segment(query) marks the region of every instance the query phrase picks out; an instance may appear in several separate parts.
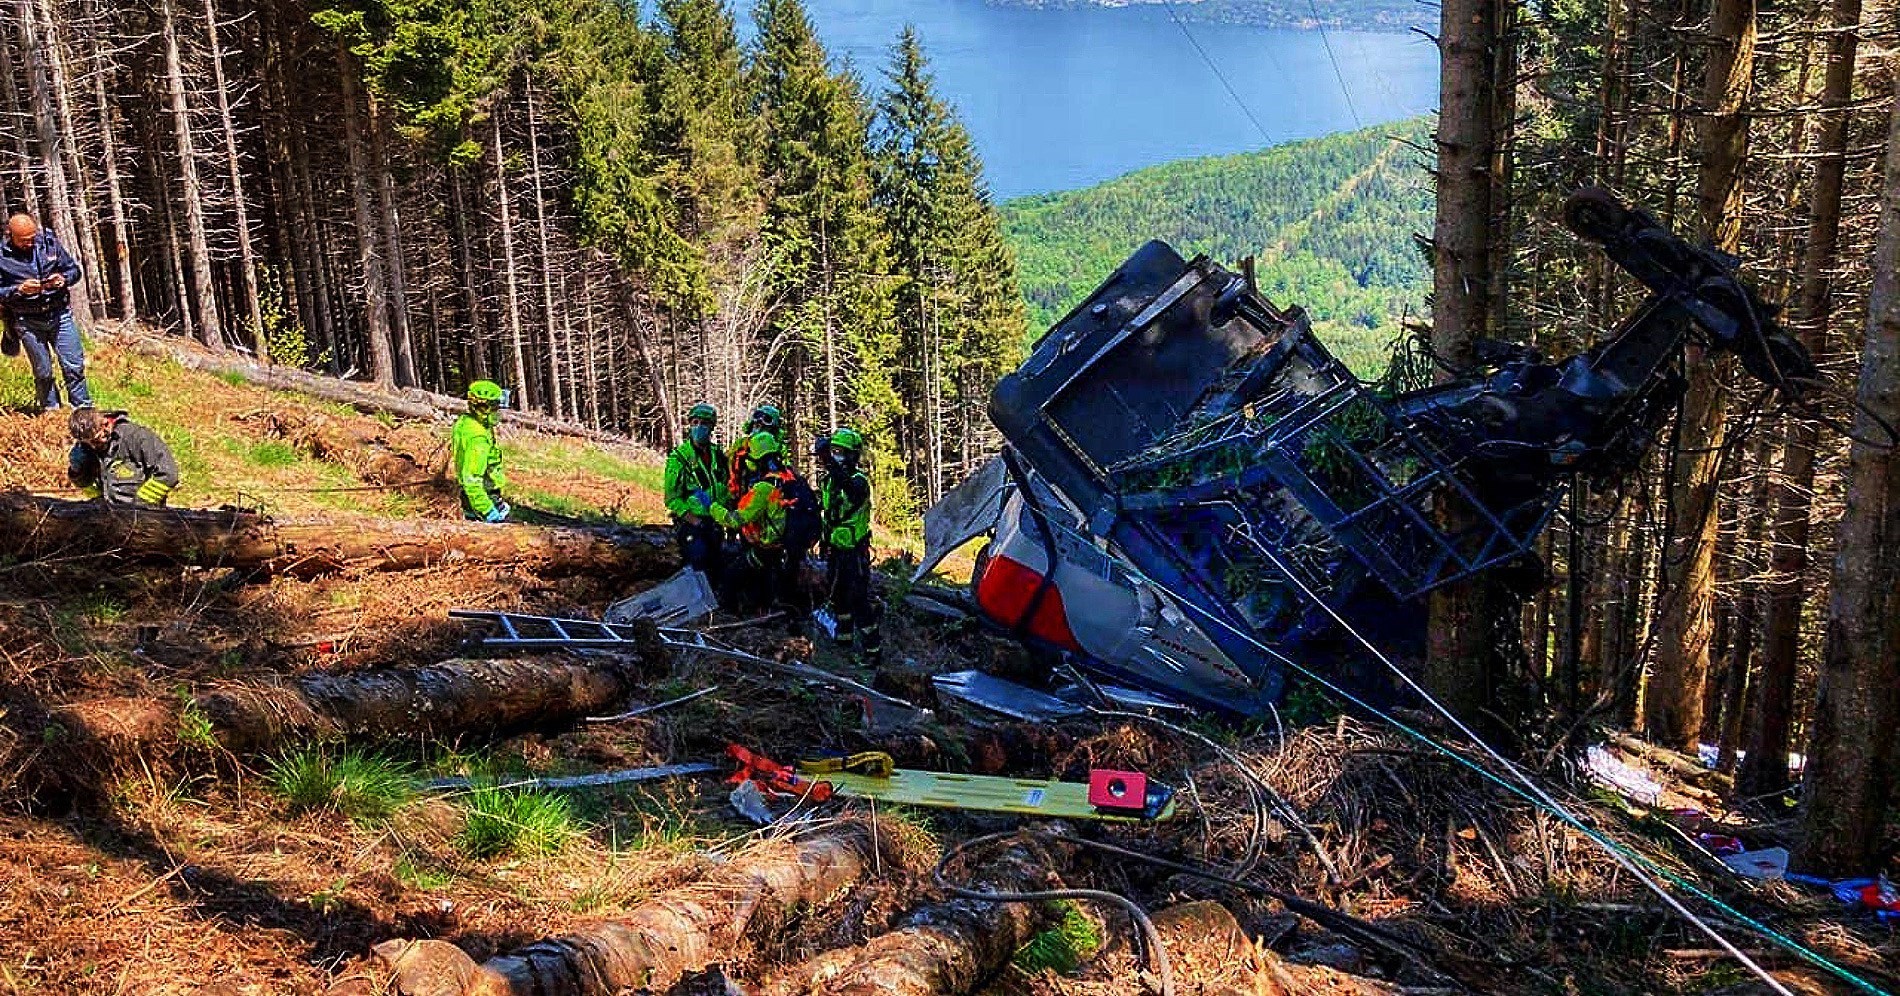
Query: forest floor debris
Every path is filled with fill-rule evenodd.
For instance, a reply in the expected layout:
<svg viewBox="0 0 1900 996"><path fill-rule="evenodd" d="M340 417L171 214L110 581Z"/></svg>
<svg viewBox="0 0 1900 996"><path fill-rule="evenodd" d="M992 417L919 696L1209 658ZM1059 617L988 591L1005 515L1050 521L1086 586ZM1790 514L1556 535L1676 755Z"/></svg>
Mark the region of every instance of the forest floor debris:
<svg viewBox="0 0 1900 996"><path fill-rule="evenodd" d="M1094 767L1146 771L1180 788L1181 817L1168 823L1055 831L1219 873L1211 880L1080 844L1045 868L1065 885L1114 891L1154 914L1182 994L1369 992L1701 993L1747 981L1578 833L1392 733L1314 709L1267 730L1193 726L1226 752L1143 720L1095 717L1036 724L1012 721L932 695L930 677L977 666L1008 676L1027 669L1019 649L955 619L897 608L885 629L891 664L880 673L853 667L826 643L792 638L785 618L713 619L723 641L766 660L798 659L937 708L914 729L867 733L859 706L837 690L729 658L683 653L608 713L654 702L670 707L608 723L568 722L498 737L470 734L279 745L255 754L228 749L192 694L217 685L416 666L468 655L466 628L446 618L451 607L594 617L627 592L597 579L453 565L406 572L258 578L207 569L83 562L0 564L0 855L0 983L13 992L319 994L374 965L376 945L419 938L449 943L474 963L630 913L729 864L762 836L728 812L722 779L711 775L557 791L508 782L713 760L733 741L785 759L883 749L904 767L1075 780ZM924 871L948 846L1014 825L1011 819L834 803L876 836L870 870L834 911L728 951L720 977L752 985L910 943L891 939L949 900ZM1728 877L1689 845L1697 832L1735 834L1753 848L1774 847L1785 828L1715 814L1688 831L1607 797L1566 799L1600 828L1892 990L1900 945L1869 916L1848 916L1828 893ZM1139 991L1143 959L1123 914L1086 903L1042 909L1030 941L981 990L997 994L1119 994ZM105 386L185 377L209 399L194 451L226 487L316 463L252 461L262 423L233 413L306 402L105 351L99 361ZM550 494L600 517L635 515L645 497L602 508L589 489L640 488L643 466L588 476L576 466L547 477ZM0 438L63 461L52 422L0 412ZM1825 977L1778 954L1767 962L1796 991L1839 991ZM594 444L520 439L525 464L558 464L545 450ZM7 463L9 484L56 488L40 468ZM419 427L323 409L401 439ZM1282 812L1236 774L1237 763L1287 800ZM469 788L424 794L426 780L468 778ZM355 514L428 514L404 501ZM1628 759L1668 792L1676 777ZM284 511L337 510L309 495Z"/></svg>

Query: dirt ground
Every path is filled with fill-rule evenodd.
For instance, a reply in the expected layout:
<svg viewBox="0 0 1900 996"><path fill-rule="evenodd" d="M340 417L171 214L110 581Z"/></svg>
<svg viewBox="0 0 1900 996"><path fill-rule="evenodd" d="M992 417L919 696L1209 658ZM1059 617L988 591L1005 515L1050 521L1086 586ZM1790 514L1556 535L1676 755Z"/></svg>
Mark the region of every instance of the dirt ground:
<svg viewBox="0 0 1900 996"><path fill-rule="evenodd" d="M1179 817L1153 826L1078 825L1053 831L1223 871L1253 887L1211 882L1082 845L1054 847L1062 885L1117 891L1152 911L1211 899L1232 913L1241 941L1205 931L1174 949L1180 993L1270 992L1251 959L1283 965L1275 983L1287 992L1738 993L1762 990L1580 834L1399 735L1329 709L1301 717L1303 726L1236 729L1197 719L1182 730L1120 717L1031 726L930 701L928 674L979 665L1013 675L1036 670L1020 649L970 623L892 608L884 670L861 669L781 616L718 634L765 657L806 660L934 708L931 719L898 730L867 730L861 705L833 688L703 655L678 657L628 705L659 703L717 686L693 701L620 723L556 725L503 736L320 745L288 743L265 755L234 756L198 727L185 701L196 688L322 671L415 666L475 652L451 607L592 616L626 593L595 580L462 566L302 580L88 562L0 563L0 957L0 993L319 994L388 938L446 939L479 959L621 912L724 861L759 833L733 812L720 776L655 781L568 795L559 845L549 853L474 853L470 792L415 792L382 819L296 804L273 784L273 762L312 749L373 753L414 778L569 774L718 759L731 742L786 760L880 748L908 767L1074 779L1099 766L1147 771L1178 789ZM453 514L434 499L294 491L313 481L346 488L353 479L334 465L279 448L249 411L291 404L348 420L366 417L106 351L94 358L102 395L192 440L185 504L211 504L274 487L277 513ZM874 816L904 854L836 909L810 911L800 929L752 938L724 958L725 975L746 985L818 952L862 942L940 895L927 873L946 847L1016 825L1014 819L885 807ZM1659 817L1580 792L1566 800L1597 827L1890 989L1900 988L1893 933L1789 887L1754 887L1715 872ZM650 521L659 515L649 464L561 440L518 440L517 478L559 514ZM1132 924L1086 903L1063 913L1049 940L1081 944L1074 963L1022 956L987 985L994 994L1098 994L1142 992ZM53 420L0 412L0 486L59 493L65 449ZM1852 991L1725 924L1795 992ZM445 426L384 425L390 445L425 453ZM1346 914L1343 924L1289 911L1286 895ZM1775 842L1776 826L1734 822L1757 846ZM1384 943L1352 931L1357 922L1392 935ZM966 875L983 853L951 867Z"/></svg>

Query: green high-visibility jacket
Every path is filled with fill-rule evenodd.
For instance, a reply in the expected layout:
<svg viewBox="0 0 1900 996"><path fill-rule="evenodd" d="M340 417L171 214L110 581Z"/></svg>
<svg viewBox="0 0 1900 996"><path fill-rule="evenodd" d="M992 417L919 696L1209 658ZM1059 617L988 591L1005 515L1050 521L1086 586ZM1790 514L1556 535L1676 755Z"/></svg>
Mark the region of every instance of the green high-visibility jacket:
<svg viewBox="0 0 1900 996"><path fill-rule="evenodd" d="M455 474L464 511L478 517L485 517L494 509L507 485L507 479L502 467L501 451L494 435L493 426L470 414L464 414L454 424L451 440L451 465Z"/></svg>
<svg viewBox="0 0 1900 996"><path fill-rule="evenodd" d="M854 471L840 480L840 475L826 473L822 479L819 497L826 540L831 548L852 549L868 542L871 534L871 488L867 476L861 471Z"/></svg>
<svg viewBox="0 0 1900 996"><path fill-rule="evenodd" d="M726 527L739 530L742 540L753 546L775 548L783 544L789 504L778 490L777 482L790 474L781 475L767 476L754 483L748 492L741 496L735 509L729 511L716 505L715 519Z"/></svg>
<svg viewBox="0 0 1900 996"><path fill-rule="evenodd" d="M688 440L674 448L668 455L664 477L664 503L669 512L678 519L689 515L708 516L711 510L697 498L697 493L704 493L712 506L730 505L732 495L726 484L725 473L726 458L718 444L709 444L704 455Z"/></svg>

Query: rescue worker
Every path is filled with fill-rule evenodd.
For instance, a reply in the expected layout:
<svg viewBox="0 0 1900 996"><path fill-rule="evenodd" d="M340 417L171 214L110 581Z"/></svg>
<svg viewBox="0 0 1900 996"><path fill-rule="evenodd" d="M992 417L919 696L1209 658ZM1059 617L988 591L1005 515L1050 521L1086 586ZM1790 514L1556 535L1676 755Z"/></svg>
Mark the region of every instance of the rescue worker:
<svg viewBox="0 0 1900 996"><path fill-rule="evenodd" d="M664 502L673 520L675 537L684 565L703 571L716 589L724 582L724 530L719 517L731 503L731 493L726 478L726 455L712 437L718 416L713 405L703 402L694 405L687 414L686 438L668 454L664 478Z"/></svg>
<svg viewBox="0 0 1900 996"><path fill-rule="evenodd" d="M775 438L783 451L785 443L785 427L781 409L770 403L760 405L753 410L744 429L735 444L729 458L728 487L734 496L740 495L747 485L745 478L744 464L751 436L759 432L767 432Z"/></svg>
<svg viewBox="0 0 1900 996"><path fill-rule="evenodd" d="M91 406L82 344L71 308L72 288L84 277L79 265L51 232L42 230L31 216L18 212L7 219L4 239L0 239L0 354L14 355L24 346L35 383L34 403L45 412L61 408L59 387L54 380L56 366L64 381L68 403L75 409Z"/></svg>
<svg viewBox="0 0 1900 996"><path fill-rule="evenodd" d="M861 663L875 662L881 654L881 614L870 590L870 549L872 498L870 481L860 466L864 441L860 433L850 428L839 428L817 447L821 474L818 498L822 512L822 546L826 561L826 609L835 622L838 643L852 647L852 657Z"/></svg>
<svg viewBox="0 0 1900 996"><path fill-rule="evenodd" d="M513 509L501 496L507 485L495 429L507 393L497 384L487 380L476 380L467 387L468 410L453 426L451 440L451 466L456 476L460 501L465 519L495 523L506 522Z"/></svg>
<svg viewBox="0 0 1900 996"><path fill-rule="evenodd" d="M783 544L790 501L781 486L793 478L784 465L782 448L776 436L762 429L745 440L745 457L742 469L745 490L737 496L737 503L731 510L715 504L713 515L723 525L739 532L742 546L742 559L731 589L740 606L749 610L762 609L794 593L785 589L787 561Z"/></svg>
<svg viewBox="0 0 1900 996"><path fill-rule="evenodd" d="M91 406L74 408L68 419L70 433L75 442L69 457L68 477L72 484L112 506L162 507L181 479L172 451L154 431L129 421L124 411L101 412Z"/></svg>

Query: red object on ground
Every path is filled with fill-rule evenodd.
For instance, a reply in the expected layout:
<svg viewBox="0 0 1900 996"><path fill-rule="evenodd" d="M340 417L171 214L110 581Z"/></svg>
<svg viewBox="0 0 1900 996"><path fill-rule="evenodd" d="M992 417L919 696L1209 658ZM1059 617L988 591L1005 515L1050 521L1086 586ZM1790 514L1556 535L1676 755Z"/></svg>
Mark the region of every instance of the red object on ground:
<svg viewBox="0 0 1900 996"><path fill-rule="evenodd" d="M1044 576L1021 563L1004 555L997 555L988 561L976 586L976 599L981 610L1001 625L1047 643L1078 652L1082 650L1068 623L1060 589L1051 582L1038 602L1035 594L1044 587Z"/></svg>
<svg viewBox="0 0 1900 996"><path fill-rule="evenodd" d="M1089 801L1092 806L1102 810L1142 813L1145 809L1147 796L1147 778L1143 773L1101 769L1091 769L1089 776Z"/></svg>
<svg viewBox="0 0 1900 996"><path fill-rule="evenodd" d="M769 794L800 796L818 802L829 800L833 793L832 786L826 782L813 780L799 774L791 767L779 763L736 744L728 744L727 752L741 767L728 779L728 783L737 785L747 781L757 782L761 790Z"/></svg>

